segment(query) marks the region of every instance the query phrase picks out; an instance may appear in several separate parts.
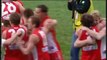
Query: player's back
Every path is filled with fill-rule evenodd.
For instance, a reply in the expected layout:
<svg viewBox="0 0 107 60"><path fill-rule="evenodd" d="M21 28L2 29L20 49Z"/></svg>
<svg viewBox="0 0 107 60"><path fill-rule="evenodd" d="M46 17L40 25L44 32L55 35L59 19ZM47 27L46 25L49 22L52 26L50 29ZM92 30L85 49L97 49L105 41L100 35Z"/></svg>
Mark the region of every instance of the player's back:
<svg viewBox="0 0 107 60"><path fill-rule="evenodd" d="M8 45L5 46L6 50L5 59L3 60L28 60L28 55L24 55L20 50L16 44L17 40L12 43L14 44ZM10 37L16 33L16 32L22 30L20 31L24 31L23 32L20 37L26 42L28 40L27 37L26 30L23 28L19 26L13 26L15 27L11 27L11 28L6 30L6 39L12 38Z"/></svg>
<svg viewBox="0 0 107 60"><path fill-rule="evenodd" d="M20 10L18 4L17 4L13 1L11 2L2 2L2 20L9 20L9 17L11 13L15 12L20 13Z"/></svg>

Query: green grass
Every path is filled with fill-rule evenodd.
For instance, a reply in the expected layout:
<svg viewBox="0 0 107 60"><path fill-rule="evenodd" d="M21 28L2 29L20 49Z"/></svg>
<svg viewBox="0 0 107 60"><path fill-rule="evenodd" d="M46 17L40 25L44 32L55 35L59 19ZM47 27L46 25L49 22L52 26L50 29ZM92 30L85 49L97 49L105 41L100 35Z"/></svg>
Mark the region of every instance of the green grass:
<svg viewBox="0 0 107 60"><path fill-rule="evenodd" d="M67 0L65 1L60 0L62 1L53 1L55 0L51 1L53 0L46 1L38 0L40 1L34 0L36 1L25 1L27 0L23 1L25 7L28 8L32 8L32 9L36 8L37 5L44 4L47 6L48 6L49 10L49 16L51 16L53 18L58 20L58 26L56 28L57 34L57 38L62 50L63 54L64 60L70 60L70 54L71 40L72 32L73 28L72 30L72 24L71 13L67 8ZM98 9L101 13L101 14L104 18L106 15L105 10L106 12L105 6L106 2L105 4L105 0L94 0L94 5L95 9Z"/></svg>

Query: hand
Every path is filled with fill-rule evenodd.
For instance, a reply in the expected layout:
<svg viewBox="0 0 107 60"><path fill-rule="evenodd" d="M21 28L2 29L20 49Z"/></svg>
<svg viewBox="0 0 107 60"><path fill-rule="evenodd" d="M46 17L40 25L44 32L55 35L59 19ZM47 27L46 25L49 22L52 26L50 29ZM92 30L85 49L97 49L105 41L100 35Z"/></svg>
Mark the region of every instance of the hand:
<svg viewBox="0 0 107 60"><path fill-rule="evenodd" d="M57 23L58 22L54 19L47 19L44 24L45 27L49 29L56 25Z"/></svg>
<svg viewBox="0 0 107 60"><path fill-rule="evenodd" d="M96 43L95 40L94 41L91 37L87 37L87 44L95 44Z"/></svg>
<svg viewBox="0 0 107 60"><path fill-rule="evenodd" d="M16 43L17 46L21 46L25 44L26 43L22 40L18 40Z"/></svg>
<svg viewBox="0 0 107 60"><path fill-rule="evenodd" d="M82 30L83 29L78 29L75 34L79 37L81 36Z"/></svg>

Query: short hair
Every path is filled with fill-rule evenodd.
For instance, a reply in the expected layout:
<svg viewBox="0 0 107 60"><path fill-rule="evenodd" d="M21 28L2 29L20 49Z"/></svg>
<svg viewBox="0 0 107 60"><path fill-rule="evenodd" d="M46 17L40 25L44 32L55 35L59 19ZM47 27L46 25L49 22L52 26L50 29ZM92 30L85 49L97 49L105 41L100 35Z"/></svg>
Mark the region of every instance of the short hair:
<svg viewBox="0 0 107 60"><path fill-rule="evenodd" d="M34 13L32 9L28 8L26 9L25 9L23 13L24 17L28 19L29 17L34 15Z"/></svg>
<svg viewBox="0 0 107 60"><path fill-rule="evenodd" d="M10 24L9 20L4 20L3 23L4 26L6 27L10 26Z"/></svg>
<svg viewBox="0 0 107 60"><path fill-rule="evenodd" d="M12 13L9 18L10 22L15 25L19 25L20 23L20 18L21 18L19 14L17 13Z"/></svg>
<svg viewBox="0 0 107 60"><path fill-rule="evenodd" d="M41 9L41 12L48 12L48 7L45 5L39 5L36 7Z"/></svg>
<svg viewBox="0 0 107 60"><path fill-rule="evenodd" d="M30 19L31 19L31 23L34 24L35 24L35 28L39 27L40 25L40 21L39 17L35 16L31 16Z"/></svg>
<svg viewBox="0 0 107 60"><path fill-rule="evenodd" d="M82 15L81 20L82 25L87 27L90 28L90 27L95 25L93 16L89 14L86 13Z"/></svg>

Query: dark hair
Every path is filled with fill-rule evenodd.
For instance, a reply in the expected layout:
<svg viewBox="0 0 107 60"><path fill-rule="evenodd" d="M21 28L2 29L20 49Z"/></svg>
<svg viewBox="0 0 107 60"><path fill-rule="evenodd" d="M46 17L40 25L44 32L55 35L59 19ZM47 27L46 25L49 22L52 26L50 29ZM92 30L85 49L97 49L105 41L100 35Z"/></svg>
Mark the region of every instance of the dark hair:
<svg viewBox="0 0 107 60"><path fill-rule="evenodd" d="M96 24L94 24L94 20L93 16L85 13L85 14L82 15L81 20L82 25L88 27L88 28Z"/></svg>
<svg viewBox="0 0 107 60"><path fill-rule="evenodd" d="M11 26L10 25L10 24L9 20L4 20L3 23L5 27Z"/></svg>
<svg viewBox="0 0 107 60"><path fill-rule="evenodd" d="M19 1L17 0L11 0L14 1Z"/></svg>
<svg viewBox="0 0 107 60"><path fill-rule="evenodd" d="M33 16L30 17L31 19L32 24L35 24L36 29L38 26L39 28L40 22L40 21L39 17Z"/></svg>
<svg viewBox="0 0 107 60"><path fill-rule="evenodd" d="M34 13L32 9L28 8L26 9L25 9L23 13L24 17L28 19L29 17L34 15Z"/></svg>
<svg viewBox="0 0 107 60"><path fill-rule="evenodd" d="M41 12L48 12L48 7L45 5L39 5L36 7L41 9Z"/></svg>
<svg viewBox="0 0 107 60"><path fill-rule="evenodd" d="M21 18L19 14L17 13L13 13L11 14L9 19L11 23L15 25L19 25L20 23L20 18Z"/></svg>

